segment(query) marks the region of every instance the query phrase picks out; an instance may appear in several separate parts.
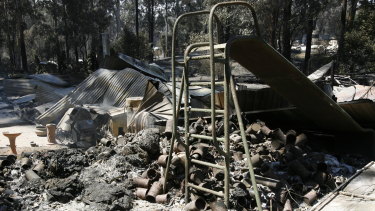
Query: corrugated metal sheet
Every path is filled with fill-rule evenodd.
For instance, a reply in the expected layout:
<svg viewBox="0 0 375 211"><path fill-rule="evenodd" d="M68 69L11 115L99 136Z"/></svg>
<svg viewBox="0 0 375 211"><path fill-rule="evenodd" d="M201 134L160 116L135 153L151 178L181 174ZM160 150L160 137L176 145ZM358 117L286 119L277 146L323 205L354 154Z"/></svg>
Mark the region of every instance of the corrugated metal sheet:
<svg viewBox="0 0 375 211"><path fill-rule="evenodd" d="M8 96L21 96L35 93L35 85L33 85L33 79L5 79L3 83L4 89L5 94Z"/></svg>
<svg viewBox="0 0 375 211"><path fill-rule="evenodd" d="M308 76L308 80L309 79L314 82L315 82L323 77L331 68L333 64L333 61L330 62L324 65L318 69Z"/></svg>
<svg viewBox="0 0 375 211"><path fill-rule="evenodd" d="M342 108L354 119L359 123L364 126L375 128L375 104L372 100L357 100L349 102L339 104L341 108Z"/></svg>
<svg viewBox="0 0 375 211"><path fill-rule="evenodd" d="M107 69L117 70L121 70L127 68L131 68L137 70L146 75L151 77L156 78L164 82L168 80L168 79L165 73L165 70L163 69L159 66L155 64L148 64L144 62L128 56L123 54L119 54L118 56L106 56L106 57L103 63L103 67Z"/></svg>
<svg viewBox="0 0 375 211"><path fill-rule="evenodd" d="M375 99L375 87L373 86L354 85L354 86L345 87L341 87L335 86L333 90L333 94L337 97L337 102L344 102L361 99L369 99L374 101Z"/></svg>
<svg viewBox="0 0 375 211"><path fill-rule="evenodd" d="M74 87L64 88L59 87L51 85L48 84L40 81L35 80L33 83L36 87L36 95L35 99L36 101L39 105L51 102L56 102L58 101L74 89Z"/></svg>
<svg viewBox="0 0 375 211"><path fill-rule="evenodd" d="M47 74L39 74L31 75L30 77L37 80L54 85L59 86L67 86L69 85L68 82L67 82L63 80L59 77L51 74L45 73Z"/></svg>
<svg viewBox="0 0 375 211"><path fill-rule="evenodd" d="M37 118L37 123L46 124L52 122L57 122L64 114L67 110L75 105L92 104L101 104L105 106L125 107L125 98L130 97L143 96L148 82L151 78L135 70L128 68L120 71L104 69L100 69L93 73L80 84L78 85L76 89L64 97L48 110Z"/></svg>
<svg viewBox="0 0 375 211"><path fill-rule="evenodd" d="M164 70L163 70L159 67L155 65L150 65L143 62L137 59L131 57L124 54L119 54L118 57L129 65L130 65L130 67L140 71L147 75L155 77L163 81L167 81L168 80L165 74Z"/></svg>
<svg viewBox="0 0 375 211"><path fill-rule="evenodd" d="M171 119L173 114L172 113L173 110L171 98L170 99L171 93L168 88L164 83L156 83L153 81L149 81L146 88L144 96L142 102L139 107L137 112L133 115L129 122L128 130L134 132L138 132L138 131L151 126L154 122L154 120L160 120Z"/></svg>
<svg viewBox="0 0 375 211"><path fill-rule="evenodd" d="M111 80L107 90L104 96L103 104L107 104L108 102L112 105L118 107L123 107L125 104L126 98L131 97L143 96L148 82L151 78L133 69L128 68L124 70L117 72Z"/></svg>

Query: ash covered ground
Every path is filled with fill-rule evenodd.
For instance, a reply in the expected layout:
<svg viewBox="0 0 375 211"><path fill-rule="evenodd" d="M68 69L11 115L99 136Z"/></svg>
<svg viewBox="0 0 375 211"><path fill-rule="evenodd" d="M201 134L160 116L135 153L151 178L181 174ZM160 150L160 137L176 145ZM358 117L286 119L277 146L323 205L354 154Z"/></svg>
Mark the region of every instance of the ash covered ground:
<svg viewBox="0 0 375 211"><path fill-rule="evenodd" d="M0 210L4 211L13 210L183 210L185 205L183 190L184 168L183 168L185 152L178 145L174 148L170 177L167 182L168 192L168 198L160 204L155 203L154 199L146 201L138 191L143 188L149 191L153 184L163 181L165 163L161 159L164 153L164 158L170 148L168 138L161 134L158 129L147 129L135 134L126 134L113 139L104 139L95 146L87 149L67 148L57 150L23 153L18 159L11 155L2 157L0 173ZM281 210L288 206L292 208L308 209L321 198L341 184L359 168L366 164L366 160L359 156L334 156L312 148L306 135L288 131L285 136L280 129L270 130L254 130L254 125L249 127L247 131L251 154L261 198L263 208L271 210ZM234 210L255 210L256 206L246 162L243 145L238 137L239 133L234 126L232 130L231 141L233 155L230 170L231 181L230 200L230 207ZM190 181L198 185L219 191L223 191L223 172L218 171L197 165L192 165L190 172ZM224 160L215 148L199 140L192 140L193 150L189 150L189 156L205 161L216 163L220 163ZM203 199L205 203L203 209L209 210L222 200L218 197L198 191L192 191L192 199ZM208 124L204 123L202 129L192 128L190 132L207 133ZM151 168L157 173L155 178L148 178L146 174ZM148 181L145 187L134 181L138 178L142 178ZM261 129L263 123L258 121ZM163 194L160 190L157 194Z"/></svg>

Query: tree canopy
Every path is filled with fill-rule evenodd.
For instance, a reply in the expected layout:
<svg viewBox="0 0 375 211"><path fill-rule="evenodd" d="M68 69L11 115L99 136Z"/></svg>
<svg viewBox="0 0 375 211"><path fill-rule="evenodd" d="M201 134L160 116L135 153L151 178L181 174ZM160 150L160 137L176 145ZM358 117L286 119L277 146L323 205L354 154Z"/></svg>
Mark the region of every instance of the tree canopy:
<svg viewBox="0 0 375 211"><path fill-rule="evenodd" d="M152 47L160 47L165 57L170 56L170 49L173 24L177 17L186 12L208 9L213 5L224 0L103 0L0 0L0 65L5 67L12 72L29 72L46 71L39 66L41 61L50 62L57 65L54 71L62 73L82 70L89 71L97 67L97 60L102 59L101 38L102 33L109 34L112 52L121 52L142 60L150 61L154 59L152 53ZM284 0L247 0L255 6L263 38L271 45L307 73L311 70L311 62L317 56L312 53L314 45L327 46L329 40L341 40L338 59L341 72L374 71L375 15L375 0ZM223 42L236 34L250 34L254 32L254 28L250 13L240 9L230 7L219 10L219 17L223 25L223 34L221 38ZM183 23L178 32L179 52L183 51L183 47L193 42L207 40L207 20L203 17L194 17ZM296 40L306 48L302 61L292 49ZM334 54L328 56L335 58Z"/></svg>

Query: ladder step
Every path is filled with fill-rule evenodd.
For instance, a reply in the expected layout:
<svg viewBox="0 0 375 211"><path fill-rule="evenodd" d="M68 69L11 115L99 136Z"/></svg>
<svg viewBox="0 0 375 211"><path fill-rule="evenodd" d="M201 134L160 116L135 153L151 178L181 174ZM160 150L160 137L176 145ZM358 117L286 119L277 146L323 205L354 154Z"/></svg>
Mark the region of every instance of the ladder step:
<svg viewBox="0 0 375 211"><path fill-rule="evenodd" d="M192 52L207 51L211 50L210 49L209 43L207 43L207 46L198 47L193 49ZM214 45L214 49L223 49L225 48L227 43L221 43L223 44L218 44Z"/></svg>
<svg viewBox="0 0 375 211"><path fill-rule="evenodd" d="M226 59L224 58L215 58L215 63L224 63L225 64L226 63Z"/></svg>
<svg viewBox="0 0 375 211"><path fill-rule="evenodd" d="M197 60L210 59L210 55L199 55L197 56L189 56L188 59L191 60ZM220 53L218 54L214 54L214 58L224 58L225 53L224 55L224 53Z"/></svg>
<svg viewBox="0 0 375 211"><path fill-rule="evenodd" d="M191 162L196 164L203 165L209 167L220 169L224 170L225 168L225 166L220 165L207 162L195 159L191 159Z"/></svg>
<svg viewBox="0 0 375 211"><path fill-rule="evenodd" d="M200 139L211 140L213 141L213 137L209 136L194 134L189 133L188 135L191 137ZM216 138L217 141L223 142L226 140L223 138Z"/></svg>
<svg viewBox="0 0 375 211"><path fill-rule="evenodd" d="M220 197L224 197L224 196L223 192L219 192L206 188L190 183L188 183L188 186L195 189L209 193L213 194Z"/></svg>
<svg viewBox="0 0 375 211"><path fill-rule="evenodd" d="M195 108L190 108L189 110L193 112L204 112L211 113L212 111L212 109ZM222 110L216 109L215 112L220 114L224 114L224 110Z"/></svg>
<svg viewBox="0 0 375 211"><path fill-rule="evenodd" d="M209 81L205 82L190 82L190 86L210 86L211 84L211 82ZM219 82L215 82L215 85L224 85L224 82L222 81L217 81Z"/></svg>
<svg viewBox="0 0 375 211"><path fill-rule="evenodd" d="M183 66L186 64L182 61L175 61L176 66Z"/></svg>

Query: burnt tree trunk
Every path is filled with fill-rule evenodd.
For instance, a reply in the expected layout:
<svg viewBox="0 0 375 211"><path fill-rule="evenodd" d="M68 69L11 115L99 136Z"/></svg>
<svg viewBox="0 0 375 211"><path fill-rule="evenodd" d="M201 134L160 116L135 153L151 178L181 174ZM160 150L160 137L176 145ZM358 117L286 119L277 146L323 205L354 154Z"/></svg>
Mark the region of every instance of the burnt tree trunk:
<svg viewBox="0 0 375 211"><path fill-rule="evenodd" d="M169 55L168 50L168 29L169 31L168 26L168 0L165 0L165 46L164 57L167 57Z"/></svg>
<svg viewBox="0 0 375 211"><path fill-rule="evenodd" d="M314 21L312 17L309 17L307 21L306 30L306 47L304 63L304 68L303 68L305 75L308 75L309 73L309 62L311 54L311 50L312 36L314 25Z"/></svg>
<svg viewBox="0 0 375 211"><path fill-rule="evenodd" d="M354 25L354 23L357 7L358 0L351 0L350 3L351 1L350 12L349 17L349 21L348 28L352 29Z"/></svg>
<svg viewBox="0 0 375 211"><path fill-rule="evenodd" d="M120 9L120 0L116 0L115 14L116 26L116 37L117 37L121 30L121 26L120 11L121 7Z"/></svg>
<svg viewBox="0 0 375 211"><path fill-rule="evenodd" d="M292 0L288 0L284 1L283 23L282 33L282 53L285 58L289 60L291 60L291 33L290 24L291 12Z"/></svg>
<svg viewBox="0 0 375 211"><path fill-rule="evenodd" d="M18 24L19 36L19 40L21 56L22 68L24 72L28 72L27 58L26 51L24 36L24 32L23 13L23 9L21 5L20 4L19 0L16 1L18 12L18 18L17 20Z"/></svg>
<svg viewBox="0 0 375 211"><path fill-rule="evenodd" d="M180 14L179 0L175 0L175 10L176 16L177 18Z"/></svg>
<svg viewBox="0 0 375 211"><path fill-rule="evenodd" d="M149 25L148 30L149 28L149 42L150 46L149 47L151 48L151 52L152 52L154 40L154 0L150 0L148 3L147 8L148 19ZM149 61L153 62L153 53L150 53L149 57Z"/></svg>
<svg viewBox="0 0 375 211"><path fill-rule="evenodd" d="M138 2L139 4L138 0L135 0L135 24L136 36L139 37L139 15Z"/></svg>
<svg viewBox="0 0 375 211"><path fill-rule="evenodd" d="M272 6L272 17L271 34L271 43L272 47L277 48L277 30L279 14L279 10L278 6Z"/></svg>
<svg viewBox="0 0 375 211"><path fill-rule="evenodd" d="M339 63L342 60L343 56L343 51L345 39L346 23L346 16L347 4L347 0L342 0L342 4L341 19L341 27L339 43L337 55L338 57L337 59Z"/></svg>

